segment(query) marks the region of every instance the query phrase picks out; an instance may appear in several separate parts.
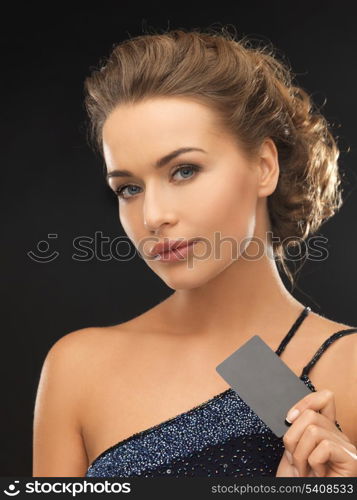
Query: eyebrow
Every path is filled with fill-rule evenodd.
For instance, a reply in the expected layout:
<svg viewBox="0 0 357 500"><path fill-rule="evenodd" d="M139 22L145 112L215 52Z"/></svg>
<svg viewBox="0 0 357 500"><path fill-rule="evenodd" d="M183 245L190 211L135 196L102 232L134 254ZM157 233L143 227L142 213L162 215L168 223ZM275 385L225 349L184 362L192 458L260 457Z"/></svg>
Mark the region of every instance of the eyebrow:
<svg viewBox="0 0 357 500"><path fill-rule="evenodd" d="M164 166L168 163L173 159L181 154L193 151L200 151L206 153L208 152L200 148L192 147L182 147L169 153L156 161L154 168L158 169ZM117 169L107 173L105 177L107 184L109 179L113 177L121 177L134 176L134 174L127 170L117 170Z"/></svg>

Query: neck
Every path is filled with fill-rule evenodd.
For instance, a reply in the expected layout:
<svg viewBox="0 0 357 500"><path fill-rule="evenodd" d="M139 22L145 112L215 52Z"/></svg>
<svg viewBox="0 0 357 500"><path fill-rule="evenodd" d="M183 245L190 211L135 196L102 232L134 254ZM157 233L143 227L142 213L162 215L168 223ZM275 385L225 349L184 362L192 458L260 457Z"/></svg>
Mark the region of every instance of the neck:
<svg viewBox="0 0 357 500"><path fill-rule="evenodd" d="M217 345L221 345L223 338L228 341L236 341L245 339L257 334L265 338L282 337L287 332L302 310L304 305L298 302L286 289L282 281L274 260L266 255L258 260L242 258L237 259L222 272L205 284L193 289L181 289L174 292L164 303L164 320L180 337L184 336L186 340L204 342L217 340Z"/></svg>

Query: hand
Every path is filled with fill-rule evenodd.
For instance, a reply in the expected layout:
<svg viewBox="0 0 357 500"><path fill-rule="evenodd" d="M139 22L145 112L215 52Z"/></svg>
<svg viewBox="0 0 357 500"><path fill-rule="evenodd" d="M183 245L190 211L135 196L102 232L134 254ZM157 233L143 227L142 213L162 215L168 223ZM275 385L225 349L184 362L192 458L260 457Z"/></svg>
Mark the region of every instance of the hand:
<svg viewBox="0 0 357 500"><path fill-rule="evenodd" d="M321 476L326 477L357 477L357 449L346 435L338 429L335 423L336 417L334 395L332 391L326 389L312 392L300 400L288 411L287 420L293 423L283 437L285 449L282 459L277 470L276 477L290 477L294 476L307 477ZM289 414L293 408L299 410L299 414L294 418L290 418Z"/></svg>

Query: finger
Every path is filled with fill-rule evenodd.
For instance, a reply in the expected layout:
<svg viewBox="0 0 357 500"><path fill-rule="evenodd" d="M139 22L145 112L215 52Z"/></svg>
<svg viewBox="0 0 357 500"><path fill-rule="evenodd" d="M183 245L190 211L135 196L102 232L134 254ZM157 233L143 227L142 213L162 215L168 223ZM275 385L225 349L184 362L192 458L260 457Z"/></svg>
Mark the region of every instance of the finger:
<svg viewBox="0 0 357 500"><path fill-rule="evenodd" d="M317 475L327 477L337 477L341 476L348 477L356 477L357 473L357 458L356 447L350 443L345 443L342 445L334 441L327 439L323 439L309 456L308 460L311 467Z"/></svg>
<svg viewBox="0 0 357 500"><path fill-rule="evenodd" d="M327 429L315 424L309 424L304 430L292 455L292 460L294 465L297 469L300 477L306 477L310 469L309 457L314 450L319 444L319 443L325 439L335 442L341 446L347 444L345 440L341 439L341 437Z"/></svg>
<svg viewBox="0 0 357 500"><path fill-rule="evenodd" d="M309 426L314 425L328 432L330 436L334 436L339 442L349 442L348 438L338 429L334 423L325 416L307 407L303 412L294 422L283 437L283 442L286 449L293 455L299 442L301 439L305 431Z"/></svg>
<svg viewBox="0 0 357 500"><path fill-rule="evenodd" d="M294 477L294 469L292 465L290 463L287 457L286 450L283 454L277 469L276 473L276 477Z"/></svg>
<svg viewBox="0 0 357 500"><path fill-rule="evenodd" d="M325 416L330 420L335 423L336 415L336 410L335 406L334 393L328 389L325 389L310 393L296 403L287 413L286 420L291 423L302 414L303 411L308 408L320 413ZM297 409L298 414L294 417L290 414Z"/></svg>

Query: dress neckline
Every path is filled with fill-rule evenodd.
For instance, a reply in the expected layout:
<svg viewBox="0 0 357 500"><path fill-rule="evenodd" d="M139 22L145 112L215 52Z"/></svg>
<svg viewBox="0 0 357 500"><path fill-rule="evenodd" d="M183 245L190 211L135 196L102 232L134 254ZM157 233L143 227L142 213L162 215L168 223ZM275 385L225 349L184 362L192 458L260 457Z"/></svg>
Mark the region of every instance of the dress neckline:
<svg viewBox="0 0 357 500"><path fill-rule="evenodd" d="M233 393L238 394L230 386L229 388L220 393L216 394L211 398L197 405L186 411L180 413L161 422L143 430L137 432L119 441L113 445L109 447L99 454L89 465L88 469L94 465L97 461L112 450L118 448L127 443L135 439L145 436L153 431L163 427L169 424L186 415L189 415L211 404L218 399L222 398ZM304 374L304 376L299 377L302 381L311 386L311 391L316 391L316 390L308 376Z"/></svg>
<svg viewBox="0 0 357 500"><path fill-rule="evenodd" d="M217 394L203 402L191 408L150 427L140 431L138 431L109 447L99 454L90 464L87 470L93 466L99 459L114 449L118 448L132 440L142 437L153 431L165 426L186 415L189 415L211 404L217 400L233 393L238 394L230 387L225 390ZM308 307L304 307L304 308L288 332L280 343L278 347L274 352L279 356L282 351L295 332L302 321L307 315L311 309ZM316 390L309 378L306 374L302 374L299 378L310 386L312 391L316 391Z"/></svg>

